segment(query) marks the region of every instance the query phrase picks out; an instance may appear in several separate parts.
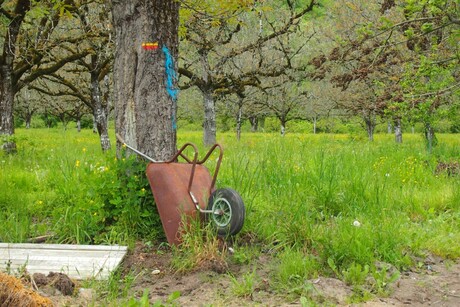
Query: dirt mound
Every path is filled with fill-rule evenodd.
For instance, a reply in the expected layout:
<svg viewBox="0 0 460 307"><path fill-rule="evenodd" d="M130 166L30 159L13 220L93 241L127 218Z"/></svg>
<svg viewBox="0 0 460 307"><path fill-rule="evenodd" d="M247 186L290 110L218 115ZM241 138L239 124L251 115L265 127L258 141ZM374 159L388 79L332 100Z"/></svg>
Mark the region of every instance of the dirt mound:
<svg viewBox="0 0 460 307"><path fill-rule="evenodd" d="M21 281L14 277L0 272L0 302L2 307L43 307L54 306L50 299L46 298L31 290L24 287Z"/></svg>
<svg viewBox="0 0 460 307"><path fill-rule="evenodd" d="M74 291L75 287L74 283L67 275L60 273L50 272L47 277L44 274L38 273L33 274L33 278L37 286L44 286L49 285L60 291L64 295L72 295Z"/></svg>

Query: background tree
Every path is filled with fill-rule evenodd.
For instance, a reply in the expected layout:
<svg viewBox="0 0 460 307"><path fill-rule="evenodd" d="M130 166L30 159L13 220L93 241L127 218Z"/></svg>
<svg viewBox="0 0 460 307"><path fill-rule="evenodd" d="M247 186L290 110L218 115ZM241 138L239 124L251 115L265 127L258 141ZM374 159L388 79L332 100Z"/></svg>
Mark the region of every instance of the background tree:
<svg viewBox="0 0 460 307"><path fill-rule="evenodd" d="M429 102L430 107L425 107L425 115L432 115L447 99L437 99L434 104L425 99L425 104L415 103L413 97L428 97L442 92L444 97L448 93L454 93L458 86L458 19L458 5L453 1L384 1L379 4L356 0L354 1L336 1L339 8L342 28L336 25L332 28L339 30L340 39L335 42L336 46L329 54L316 57L311 63L318 68L314 76L321 79L329 75L332 82L345 91L351 89L350 84L366 84L372 91L375 96L374 103L370 99L363 100L370 102L369 114L390 115L395 127L395 138L398 143L402 141L402 122L415 118L421 120L419 108ZM431 124L427 124L427 117L425 116L425 135L429 143L432 137ZM341 105L353 112L355 104ZM430 76L426 73L428 68L434 71ZM453 78L443 78L449 74ZM420 74L425 74L424 78L420 78ZM358 105L363 106L362 99ZM365 123L373 123L367 119ZM426 85L423 90L421 84Z"/></svg>
<svg viewBox="0 0 460 307"><path fill-rule="evenodd" d="M43 107L42 102L38 93L34 93L28 88L24 88L15 97L16 101L14 105L14 115L23 120L25 123L26 130L30 128L33 115L37 113Z"/></svg>
<svg viewBox="0 0 460 307"><path fill-rule="evenodd" d="M71 0L66 0L62 2L19 0L17 1L0 1L2 22L2 52L0 59L0 141L4 150L8 152L16 151L15 141L10 137L14 135L13 115L14 97L19 90L41 76L55 72L67 63L83 57L90 52L86 49L71 53L65 50L72 47L73 38L68 32L60 31L54 32L62 18L72 18L71 12L77 9Z"/></svg>
<svg viewBox="0 0 460 307"><path fill-rule="evenodd" d="M180 74L187 78L182 85L184 89L195 85L203 93L204 119L203 125L204 133L203 139L206 146L216 142L216 98L221 96L243 93L245 87L260 85L260 78L279 76L285 74L285 70L290 69L291 61L290 57L284 57L282 49L275 65L267 53L272 53L278 38L288 35L295 30L305 15L313 10L316 1L312 0L307 3L287 0L282 2L276 1L271 1L260 4L254 1L246 2L239 1L221 2L217 7L203 0L202 10L198 10L194 7L187 16L187 27L184 37L183 44L188 56L183 58L179 70ZM225 11L225 7L231 8Z"/></svg>

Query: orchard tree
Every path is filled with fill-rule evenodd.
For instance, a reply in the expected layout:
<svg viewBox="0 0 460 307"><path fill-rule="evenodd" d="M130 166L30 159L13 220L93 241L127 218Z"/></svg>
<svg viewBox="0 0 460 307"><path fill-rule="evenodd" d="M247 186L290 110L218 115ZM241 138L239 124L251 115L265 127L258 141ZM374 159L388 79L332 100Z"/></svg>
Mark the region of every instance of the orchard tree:
<svg viewBox="0 0 460 307"><path fill-rule="evenodd" d="M176 79L178 48L179 2L168 0L112 0L112 13L116 47L113 78L114 78L114 94L116 125L116 132L122 136L126 142L154 159L163 160L170 158L176 152L176 106L177 96Z"/></svg>
<svg viewBox="0 0 460 307"><path fill-rule="evenodd" d="M202 1L198 8L193 6L187 7L183 17L186 22L186 28L183 35L183 48L188 56L181 58L179 72L184 79L180 87L184 89L194 86L198 88L203 96L204 117L203 126L203 140L206 145L210 145L216 142L216 99L221 98L226 95L235 95L241 97L247 87L255 87L260 86L261 78L281 76L288 70L292 68L292 59L285 54L281 45L282 38L289 35L298 30L304 17L313 10L318 1L313 0L307 1L243 1L239 0L214 2L216 1ZM274 50L278 49L278 58L270 57Z"/></svg>
<svg viewBox="0 0 460 307"><path fill-rule="evenodd" d="M16 101L14 105L14 115L19 118L21 118L25 123L26 130L27 128L28 130L31 126L32 117L40 111L43 107L41 98L39 94L33 91L29 88L23 88L15 97Z"/></svg>
<svg viewBox="0 0 460 307"><path fill-rule="evenodd" d="M300 83L296 82L290 82L288 78L279 78L276 83L272 85L268 85L263 89L264 93L264 98L260 101L258 103L269 109L274 116L279 120L280 126L280 132L283 137L285 135L286 125L290 120L301 120L306 118L302 111L306 102L308 95L307 91L302 89L305 87Z"/></svg>
<svg viewBox="0 0 460 307"><path fill-rule="evenodd" d="M402 141L401 122L416 118L424 123L427 142L431 144L433 137L432 125L437 109L447 104L446 96L454 93L460 86L458 35L460 24L458 18L459 12L458 1L450 0L429 1L425 0L416 1L408 0L399 2L387 0L380 3L372 3L360 0L336 1L338 8L335 18L340 24L332 27L338 31L336 47L327 54L316 57L311 63L317 68L314 77L320 79L329 77L334 84L347 92L351 84L361 84L371 88L377 99L369 100L369 111L374 110L379 114L390 116L395 126L395 138L398 143ZM363 101L359 100L361 106Z"/></svg>
<svg viewBox="0 0 460 307"><path fill-rule="evenodd" d="M379 32L389 27L387 19L391 16L387 9L384 10L386 15L382 15L382 7L375 3L359 0L351 1L336 1L330 10L335 13L334 18L330 21L334 26L336 36L333 41L335 46L326 53L322 53L311 61L312 66L316 68L311 77L317 80L327 80L344 92L338 100L338 107L351 115L361 117L369 139L373 140L375 128L379 119L384 115L388 104L395 95L401 95L401 89L399 84L401 77L401 66L404 62L407 55L398 45L382 45L381 37ZM402 39L402 33L396 31L391 33L390 38Z"/></svg>
<svg viewBox="0 0 460 307"><path fill-rule="evenodd" d="M0 42L2 50L0 57L0 138L1 148L8 152L16 152L16 145L13 138L14 133L13 114L15 94L25 86L41 76L55 72L68 63L83 57L88 54L90 50L84 49L71 53L67 52L65 48L72 48L73 38L63 31L54 32L62 18L72 18L72 12L77 9L72 0L56 1L49 0L44 1L16 0L18 1L0 1L1 31L1 37Z"/></svg>
<svg viewBox="0 0 460 307"><path fill-rule="evenodd" d="M41 82L42 87L34 86L33 89L54 97L65 97L72 96L78 99L77 107L83 102L92 112L96 129L99 135L102 150L107 152L111 147L110 140L108 134L108 124L110 79L109 75L113 62L113 45L109 15L109 10L105 4L100 1L82 4L75 13L76 18L69 23L64 23L66 29L73 32L75 39L74 44L76 48L68 49L68 53L75 53L83 47L92 52L88 55L68 64L59 71L41 78L46 82ZM78 111L75 116L79 116Z"/></svg>

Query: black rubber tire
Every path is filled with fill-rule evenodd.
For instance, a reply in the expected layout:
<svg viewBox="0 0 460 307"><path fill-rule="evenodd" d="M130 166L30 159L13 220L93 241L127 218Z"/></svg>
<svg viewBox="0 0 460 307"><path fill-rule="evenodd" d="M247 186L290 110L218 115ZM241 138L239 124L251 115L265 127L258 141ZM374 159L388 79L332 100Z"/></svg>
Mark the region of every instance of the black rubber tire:
<svg viewBox="0 0 460 307"><path fill-rule="evenodd" d="M222 188L214 191L211 195L208 202L207 210L211 210L214 212L218 212L221 214L213 213L208 213L207 218L212 224L212 226L216 229L218 237L224 237L236 235L243 227L245 216L245 208L244 203L240 195L234 190L230 188Z"/></svg>

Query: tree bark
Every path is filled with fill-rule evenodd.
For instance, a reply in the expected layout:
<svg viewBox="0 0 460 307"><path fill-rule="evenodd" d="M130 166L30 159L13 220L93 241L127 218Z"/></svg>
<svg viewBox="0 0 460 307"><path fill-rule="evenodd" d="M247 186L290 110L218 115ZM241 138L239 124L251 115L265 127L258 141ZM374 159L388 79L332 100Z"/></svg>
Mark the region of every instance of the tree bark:
<svg viewBox="0 0 460 307"><path fill-rule="evenodd" d="M366 125L366 129L368 136L369 141L373 141L374 139L374 137L375 123L373 119L369 117L364 119Z"/></svg>
<svg viewBox="0 0 460 307"><path fill-rule="evenodd" d="M203 91L204 105L204 112L205 118L204 116L203 131L203 141L206 146L212 145L216 143L216 114L215 103L213 95L211 91Z"/></svg>
<svg viewBox="0 0 460 307"><path fill-rule="evenodd" d="M95 125L100 138L101 147L104 152L110 149L111 145L108 133L108 123L107 118L104 107L102 103L102 97L98 78L99 74L99 70L91 72L91 99L93 100L94 112ZM95 56L92 57L95 58Z"/></svg>
<svg viewBox="0 0 460 307"><path fill-rule="evenodd" d="M120 134L128 144L136 148L145 154L157 160L169 159L176 152L176 131L175 120L176 108L174 95L170 94L173 89L166 86L169 79L175 88L177 82L173 75L177 70L179 7L179 1L163 0L152 1L148 0L112 0L112 12L117 46L114 65L114 94L116 125L116 132ZM154 50L142 48L142 43L157 43L159 48ZM172 58L174 67L165 67Z"/></svg>
<svg viewBox="0 0 460 307"><path fill-rule="evenodd" d="M437 145L437 139L433 128L429 122L428 122L426 123L425 124L425 128L424 130L425 138L427 145L428 151L431 152L433 147Z"/></svg>
<svg viewBox="0 0 460 307"><path fill-rule="evenodd" d="M316 114L313 118L313 134L316 134L317 130L317 118Z"/></svg>
<svg viewBox="0 0 460 307"><path fill-rule="evenodd" d="M27 115L25 121L25 125L26 129L30 129L31 125L31 123L32 115L28 116L30 115Z"/></svg>
<svg viewBox="0 0 460 307"><path fill-rule="evenodd" d="M241 133L242 119L242 106L239 106L237 117L237 124L236 128L237 140L239 141L241 137Z"/></svg>
<svg viewBox="0 0 460 307"><path fill-rule="evenodd" d="M258 128L259 120L257 116L251 116L250 115L249 120L251 124L251 132L257 132L258 130Z"/></svg>
<svg viewBox="0 0 460 307"><path fill-rule="evenodd" d="M8 26L3 43L3 51L0 60L0 139L1 149L8 153L16 152L16 144L12 138L14 134L14 121L13 114L14 98L16 91L16 81L13 72L13 65L16 52L16 43L19 33L20 28L24 19L26 13L30 8L30 0L18 0L15 7L13 16Z"/></svg>
<svg viewBox="0 0 460 307"><path fill-rule="evenodd" d="M0 89L0 139L1 149L8 153L12 153L16 152L16 144L12 137L14 134L13 108L14 98L14 91L12 81L12 64L13 58L8 56L5 62L7 63L2 63L0 70L0 76L1 80ZM11 64L9 63L11 60Z"/></svg>
<svg viewBox="0 0 460 307"><path fill-rule="evenodd" d="M280 132L281 136L285 137L283 136L285 136L286 125L286 121L285 121L281 119L280 122Z"/></svg>
<svg viewBox="0 0 460 307"><path fill-rule="evenodd" d="M396 143L402 143L403 140L402 135L401 120L400 118L396 118L394 121L394 123L395 139Z"/></svg>

